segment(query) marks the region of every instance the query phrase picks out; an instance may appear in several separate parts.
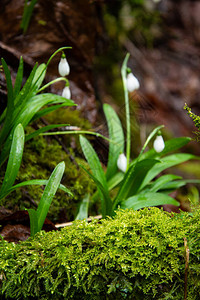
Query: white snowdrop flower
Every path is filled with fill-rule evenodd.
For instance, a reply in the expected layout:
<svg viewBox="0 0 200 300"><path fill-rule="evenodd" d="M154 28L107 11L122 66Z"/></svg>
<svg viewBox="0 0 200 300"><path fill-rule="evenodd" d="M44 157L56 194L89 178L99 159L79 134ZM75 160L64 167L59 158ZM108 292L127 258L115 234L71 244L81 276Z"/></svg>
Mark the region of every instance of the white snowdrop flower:
<svg viewBox="0 0 200 300"><path fill-rule="evenodd" d="M153 146L155 151L158 153L163 151L165 147L165 145L162 135L158 135L154 141Z"/></svg>
<svg viewBox="0 0 200 300"><path fill-rule="evenodd" d="M60 75L61 76L63 77L69 75L70 72L70 68L66 58L64 54L63 54L60 60L58 67L58 71Z"/></svg>
<svg viewBox="0 0 200 300"><path fill-rule="evenodd" d="M67 99L71 99L71 92L69 86L65 86L62 93L62 97L66 98Z"/></svg>
<svg viewBox="0 0 200 300"><path fill-rule="evenodd" d="M129 73L127 76L127 88L129 92L133 92L135 90L139 89L140 85L139 81L138 80L133 74L134 73Z"/></svg>
<svg viewBox="0 0 200 300"><path fill-rule="evenodd" d="M126 172L127 166L127 159L125 155L124 154L123 152L122 154L120 154L117 161L117 165L120 171L121 170L122 172Z"/></svg>
<svg viewBox="0 0 200 300"><path fill-rule="evenodd" d="M153 0L153 2L158 3L162 0Z"/></svg>

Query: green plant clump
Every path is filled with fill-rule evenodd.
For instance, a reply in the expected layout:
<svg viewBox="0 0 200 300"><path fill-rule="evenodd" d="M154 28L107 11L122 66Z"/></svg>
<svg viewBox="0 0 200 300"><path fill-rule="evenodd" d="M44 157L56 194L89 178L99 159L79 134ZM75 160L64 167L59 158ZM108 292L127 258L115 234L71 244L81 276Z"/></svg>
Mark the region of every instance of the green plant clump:
<svg viewBox="0 0 200 300"><path fill-rule="evenodd" d="M73 194L73 196L67 194L60 190L59 189L49 209L48 218L54 222L58 222L61 209L65 212L66 218L72 221L75 217L78 204L82 199L88 190L92 192L94 189L94 183L81 168L77 168L74 162L70 161L69 155L63 151L62 147L58 144L56 140L52 139L48 141L44 137L40 136L35 139L28 141L25 145L25 151L23 155L21 167L17 176L17 181L20 182L37 178L44 179L48 178L59 161L63 160L66 166L62 182L67 187L68 187ZM34 208L32 203L33 201L38 204L43 192L41 186L27 186L24 188L18 189L14 191L4 199L1 203L4 207L17 209ZM87 165L82 159L75 157L75 162ZM3 169L1 173L3 178Z"/></svg>
<svg viewBox="0 0 200 300"><path fill-rule="evenodd" d="M89 299L93 300L114 299L170 299L177 300L184 299L191 300L200 299L200 265L199 261L200 253L200 213L197 209L193 214L183 213L174 215L156 208L145 208L139 211L128 210L117 212L115 217L102 220L100 224L95 220L88 224L84 221L77 221L70 227L63 228L60 232L46 232L42 231L26 241L19 244L9 243L3 240L0 244L0 295L6 299Z"/></svg>

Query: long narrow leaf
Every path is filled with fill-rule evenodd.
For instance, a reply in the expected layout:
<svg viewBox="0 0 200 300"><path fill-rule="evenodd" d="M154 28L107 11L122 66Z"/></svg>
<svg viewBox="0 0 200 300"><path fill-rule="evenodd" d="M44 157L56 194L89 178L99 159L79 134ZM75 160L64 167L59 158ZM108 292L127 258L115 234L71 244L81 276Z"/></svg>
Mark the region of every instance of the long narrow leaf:
<svg viewBox="0 0 200 300"><path fill-rule="evenodd" d="M0 136L0 145L2 145L6 137L8 136L9 132L9 124L11 123L13 115L14 100L13 99L13 90L11 78L11 75L7 65L4 59L3 58L1 59L6 79L7 87L7 95L8 93L7 100L7 108L5 111L5 119L3 128L1 129Z"/></svg>
<svg viewBox="0 0 200 300"><path fill-rule="evenodd" d="M92 172L95 176L107 190L108 190L106 178L100 161L95 151L87 139L81 135L80 136L80 144L85 157L92 171Z"/></svg>
<svg viewBox="0 0 200 300"><path fill-rule="evenodd" d="M103 108L106 118L108 126L109 133L109 137L113 142L109 144L109 148L108 161L106 175L107 180L108 180L116 174L117 170L117 162L119 155L119 154L124 152L124 135L122 126L120 121L117 115L111 106L107 104L103 104Z"/></svg>
<svg viewBox="0 0 200 300"><path fill-rule="evenodd" d="M24 127L25 128L29 123L32 119L36 112L37 112L44 106L48 104L57 103L65 103L66 106L73 106L74 104L72 100L68 100L63 97L56 95L48 93L45 94L37 95L30 99L16 119L15 122L18 123L22 123Z"/></svg>
<svg viewBox="0 0 200 300"><path fill-rule="evenodd" d="M58 188L64 172L65 168L65 164L66 163L62 162L58 164L52 173L45 188L42 196L39 203L37 211L38 221L38 230L41 230L46 217L53 198Z"/></svg>
<svg viewBox="0 0 200 300"><path fill-rule="evenodd" d="M152 192L156 192L161 189L165 187L163 186L167 185L165 184L171 182L176 179L181 179L182 177L171 174L167 174L165 175L164 175L160 177L152 183L151 188L150 186L150 191Z"/></svg>
<svg viewBox="0 0 200 300"><path fill-rule="evenodd" d="M99 196L100 196L101 201L101 205L102 215L104 219L107 216L111 216L112 214L112 201L109 195L108 191L97 178L97 177L90 173L84 166L80 165L93 180L95 183L97 187Z"/></svg>
<svg viewBox="0 0 200 300"><path fill-rule="evenodd" d="M32 180L30 180L22 182L13 186L4 192L5 193L0 194L0 199L4 198L5 197L13 191L24 186L37 185L41 185L39 186L46 185L48 182L48 180L36 179ZM59 184L59 189L60 189L65 192L69 194L71 196L73 196L73 193L67 188L63 185L61 184Z"/></svg>
<svg viewBox="0 0 200 300"><path fill-rule="evenodd" d="M23 59L24 58L20 57L20 60L18 69L15 81L13 92L13 98L15 99L16 97L19 93L22 85L23 75Z"/></svg>
<svg viewBox="0 0 200 300"><path fill-rule="evenodd" d="M112 207L112 203L109 194L107 182L104 172L99 159L95 151L89 142L86 138L80 135L80 144L85 157L88 163L93 174L93 179L95 182L98 188L101 197L101 204L102 216L105 217L106 215L110 215ZM88 173L92 176L89 172Z"/></svg>
<svg viewBox="0 0 200 300"><path fill-rule="evenodd" d="M0 194L2 194L12 186L15 180L21 164L21 162L24 146L24 131L23 127L20 123L15 129L13 136L9 158L6 170L5 175L0 192Z"/></svg>
<svg viewBox="0 0 200 300"><path fill-rule="evenodd" d="M27 209L27 210L29 214L30 224L31 236L33 236L39 231L38 226L38 214L36 210L32 209Z"/></svg>
<svg viewBox="0 0 200 300"><path fill-rule="evenodd" d="M154 178L163 171L166 170L166 169L177 165L192 159L197 159L199 160L200 158L194 155L185 153L177 153L179 154L174 154L167 156L163 158L162 159L160 163L154 166L153 167L148 173L143 182L140 188L141 191L145 186L147 184Z"/></svg>
<svg viewBox="0 0 200 300"><path fill-rule="evenodd" d="M153 206L157 206L169 204L173 205L178 206L180 205L178 201L175 200L169 196L161 193L154 193L148 192L150 193L140 194L136 195L125 200L121 203L120 207L123 209L131 208L135 210L141 209L145 207Z"/></svg>
<svg viewBox="0 0 200 300"><path fill-rule="evenodd" d="M31 2L27 4L28 0L26 0L24 6L24 10L22 18L22 22L21 23L20 28L22 28L24 33L27 31L29 24L33 11L34 7L37 2L37 0L31 0Z"/></svg>
<svg viewBox="0 0 200 300"><path fill-rule="evenodd" d="M78 212L77 216L76 216L75 220L82 220L87 219L88 215L89 198L90 195L88 194L87 193L81 202Z"/></svg>
<svg viewBox="0 0 200 300"><path fill-rule="evenodd" d="M64 103L60 104L47 107L43 109L42 109L35 114L31 120L31 122L33 122L38 119L58 109L66 106L66 104ZM73 105L69 105L72 106L76 106L75 102Z"/></svg>

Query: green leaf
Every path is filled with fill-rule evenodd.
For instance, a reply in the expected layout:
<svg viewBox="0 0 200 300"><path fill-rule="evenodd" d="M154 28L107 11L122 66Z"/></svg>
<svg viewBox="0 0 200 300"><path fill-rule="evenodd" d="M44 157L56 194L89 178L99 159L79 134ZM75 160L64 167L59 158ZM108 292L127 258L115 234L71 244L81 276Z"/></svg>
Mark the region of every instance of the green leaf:
<svg viewBox="0 0 200 300"><path fill-rule="evenodd" d="M0 132L0 145L2 145L6 137L8 136L9 132L9 126L12 120L13 114L14 108L13 110L14 105L13 92L12 82L11 79L11 75L7 65L4 59L3 58L1 59L6 79L7 87L7 107L3 114L2 115L1 121L2 123L4 116L5 118L5 119L3 127Z"/></svg>
<svg viewBox="0 0 200 300"><path fill-rule="evenodd" d="M47 107L43 109L42 109L35 114L31 120L31 122L32 122L44 116L45 115L46 115L62 107L66 107L66 103L62 103L62 104L55 105ZM70 103L72 104L68 105L69 106L76 106L76 104Z"/></svg>
<svg viewBox="0 0 200 300"><path fill-rule="evenodd" d="M120 206L123 209L131 208L135 210L141 209L145 207L153 206L157 206L169 204L173 205L178 206L180 205L178 201L175 200L169 196L161 193L157 193L149 192L148 193L135 195L135 196L130 197L122 202Z"/></svg>
<svg viewBox="0 0 200 300"><path fill-rule="evenodd" d="M41 230L46 217L53 198L58 188L64 172L65 168L65 164L66 163L62 162L58 164L52 173L45 188L42 196L39 203L37 211L38 221L38 228L39 232Z"/></svg>
<svg viewBox="0 0 200 300"><path fill-rule="evenodd" d="M120 121L117 115L111 106L107 104L103 104L103 108L106 118L108 126L109 133L109 137L112 141L112 143L109 143L109 148L108 161L106 175L107 180L114 176L116 173L118 168L117 167L117 162L119 155L119 154L124 152L124 135L122 126Z"/></svg>
<svg viewBox="0 0 200 300"><path fill-rule="evenodd" d="M80 165L91 178L92 178L95 183L97 187L99 196L100 196L101 201L101 205L102 215L104 219L107 215L108 216L112 215L112 202L108 192L107 187L103 186L103 184L99 181L97 177L90 173L84 166Z"/></svg>
<svg viewBox="0 0 200 300"><path fill-rule="evenodd" d="M81 147L85 157L91 169L93 174L95 174L95 176L104 187L104 188L108 190L106 178L100 161L95 151L87 139L81 135L80 134L80 139L79 137Z"/></svg>
<svg viewBox="0 0 200 300"><path fill-rule="evenodd" d="M86 194L84 198L83 198L79 207L78 213L75 219L76 220L82 220L87 219L88 215L89 198L91 196L88 194Z"/></svg>
<svg viewBox="0 0 200 300"><path fill-rule="evenodd" d="M13 105L13 89L11 77L11 74L7 64L3 58L1 58L2 63L6 79L7 87L8 102L7 107L11 106L12 103Z"/></svg>
<svg viewBox="0 0 200 300"><path fill-rule="evenodd" d="M24 130L22 125L18 124L14 131L9 158L7 165L7 166L4 179L2 185L0 192L0 196L2 194L12 186L16 178L19 169L21 164L22 154L23 156L24 142Z"/></svg>
<svg viewBox="0 0 200 300"><path fill-rule="evenodd" d="M173 154L165 157L161 159L159 164L157 164L151 168L144 180L141 186L140 185L140 190L141 190L156 176L166 169L182 163L187 161L191 159L200 159L200 157L195 156L195 155L184 153L180 153L176 154Z"/></svg>
<svg viewBox="0 0 200 300"><path fill-rule="evenodd" d="M36 92L37 92L41 85L45 77L46 73L46 68L47 68L46 64L42 63L42 64L38 66L34 75L31 88Z"/></svg>
<svg viewBox="0 0 200 300"><path fill-rule="evenodd" d="M136 165L129 167L128 171L125 174L124 180L121 184L119 191L114 201L114 206L113 204L114 209L116 208L120 200L121 201L127 198L132 195L136 194L139 190L144 181L147 176L148 172L155 166L153 165L157 165L160 161L152 159L147 159L145 160L139 161Z"/></svg>
<svg viewBox="0 0 200 300"><path fill-rule="evenodd" d="M32 209L27 209L29 216L30 222L30 226L31 236L34 236L38 231L39 233L38 224L38 214L36 210Z"/></svg>
<svg viewBox="0 0 200 300"><path fill-rule="evenodd" d="M182 177L171 174L166 174L168 175L164 175L160 177L151 184L150 191L152 192L156 192L161 189L167 184L165 183L168 183L176 179L181 179Z"/></svg>
<svg viewBox="0 0 200 300"><path fill-rule="evenodd" d="M37 2L37 0L31 0L30 4L29 2L28 4L28 0L25 0L24 9L22 19L22 23L21 21L20 28L24 29L23 30L23 34L24 33L27 31L29 24L33 11L34 7Z"/></svg>
<svg viewBox="0 0 200 300"><path fill-rule="evenodd" d="M23 59L24 58L20 57L20 61L18 69L16 78L13 91L13 98L15 99L16 97L19 93L22 85L23 75Z"/></svg>
<svg viewBox="0 0 200 300"><path fill-rule="evenodd" d="M66 106L70 106L74 104L73 103L72 100L68 100L63 97L56 95L48 93L45 94L37 95L33 97L26 103L24 107L21 111L15 122L18 123L22 123L22 124L24 127L25 128L29 123L37 112L44 106L48 104L61 103L65 103Z"/></svg>
<svg viewBox="0 0 200 300"><path fill-rule="evenodd" d="M171 182L168 182L164 185L163 186L161 190L159 190L163 193L167 193L168 194L181 187L186 185L187 184L191 183L194 184L200 184L200 180L196 179L183 179L181 180L175 180Z"/></svg>
<svg viewBox="0 0 200 300"><path fill-rule="evenodd" d="M5 197L10 193L16 189L24 186L35 185L47 185L48 181L49 180L37 179L33 179L35 180L30 180L22 182L13 186L7 190L2 194L0 195L0 199L4 198ZM67 188L63 185L61 184L59 184L59 189L60 189L65 192L72 196L73 196L73 193Z"/></svg>

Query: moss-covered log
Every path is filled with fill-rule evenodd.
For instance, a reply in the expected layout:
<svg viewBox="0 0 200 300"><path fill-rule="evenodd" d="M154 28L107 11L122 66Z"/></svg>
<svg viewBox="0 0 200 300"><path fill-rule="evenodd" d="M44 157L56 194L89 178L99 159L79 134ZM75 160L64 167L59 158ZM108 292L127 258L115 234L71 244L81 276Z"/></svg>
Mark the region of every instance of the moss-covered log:
<svg viewBox="0 0 200 300"><path fill-rule="evenodd" d="M139 211L128 210L124 211L119 211L114 219L103 220L99 223L94 220L89 224L84 221L77 221L69 228L65 228L58 232L42 232L24 242L19 244L7 243L3 239L0 243L0 295L1 299L100 299L170 299L177 300L184 299L191 300L200 299L200 226L199 211L192 213L171 214L156 208L146 209Z"/></svg>

